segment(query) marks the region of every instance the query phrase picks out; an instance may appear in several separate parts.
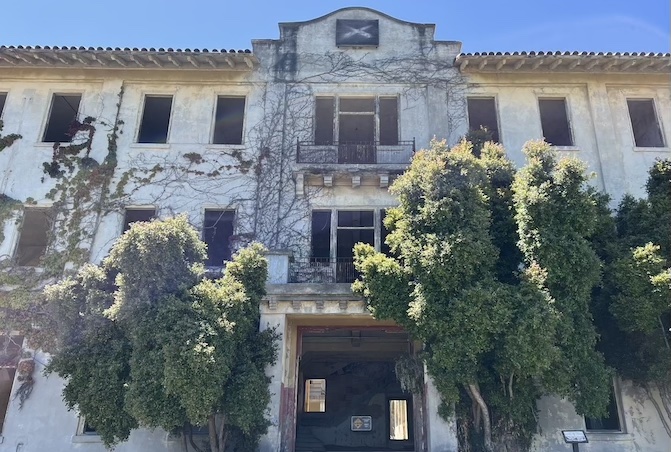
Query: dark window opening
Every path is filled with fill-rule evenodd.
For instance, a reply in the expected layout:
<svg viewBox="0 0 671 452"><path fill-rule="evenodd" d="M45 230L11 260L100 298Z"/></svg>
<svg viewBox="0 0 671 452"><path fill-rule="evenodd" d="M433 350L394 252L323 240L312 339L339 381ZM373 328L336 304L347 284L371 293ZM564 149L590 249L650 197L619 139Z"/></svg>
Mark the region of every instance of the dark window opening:
<svg viewBox="0 0 671 452"><path fill-rule="evenodd" d="M610 400L607 409L607 416L603 418L595 418L585 417L586 430L591 431L621 431L618 408L614 388L611 386Z"/></svg>
<svg viewBox="0 0 671 452"><path fill-rule="evenodd" d="M84 420L82 428L82 434L85 435L97 435L97 432L95 428L86 420Z"/></svg>
<svg viewBox="0 0 671 452"><path fill-rule="evenodd" d="M334 129L334 123L335 101L334 97L317 97L316 102L315 129L315 144L320 145L328 145L333 143Z"/></svg>
<svg viewBox="0 0 671 452"><path fill-rule="evenodd" d="M21 357L23 340L23 336L3 335L0 339L0 434L2 430L8 406L11 399L12 389L18 363Z"/></svg>
<svg viewBox="0 0 671 452"><path fill-rule="evenodd" d="M215 115L215 123L213 141L214 144L242 144L244 111L245 109L245 97L229 97L219 96L217 100L217 105Z"/></svg>
<svg viewBox="0 0 671 452"><path fill-rule="evenodd" d="M1 117L4 110L7 94L5 93L0 93L0 117Z"/></svg>
<svg viewBox="0 0 671 452"><path fill-rule="evenodd" d="M360 242L374 245L375 234L374 225L374 211L338 211L337 238L337 258L353 258L353 248L355 244Z"/></svg>
<svg viewBox="0 0 671 452"><path fill-rule="evenodd" d="M322 145L332 144L334 139L334 131L337 124L338 138L339 143L373 144L377 141L383 145L397 145L399 140L398 109L398 97L339 98L337 121L335 119L336 99L332 97L317 97L315 112L315 144Z"/></svg>
<svg viewBox="0 0 671 452"><path fill-rule="evenodd" d="M389 231L385 225L384 226L384 222L386 215L386 210L381 210L380 213L380 252L388 256L392 255L390 247L386 242L387 237L389 233Z"/></svg>
<svg viewBox="0 0 671 452"><path fill-rule="evenodd" d="M339 125L339 143L373 143L375 140L375 98L340 98Z"/></svg>
<svg viewBox="0 0 671 452"><path fill-rule="evenodd" d="M380 145L398 145L398 101L396 97L390 97L388 98L379 98L379 113L380 135Z"/></svg>
<svg viewBox="0 0 671 452"><path fill-rule="evenodd" d="M331 211L312 211L312 218L311 241L311 258L327 259L330 258L331 224Z"/></svg>
<svg viewBox="0 0 671 452"><path fill-rule="evenodd" d="M70 131L72 122L76 120L82 95L77 94L71 95L64 95L54 94L52 100L51 108L43 141L46 142L69 142L73 139Z"/></svg>
<svg viewBox="0 0 671 452"><path fill-rule="evenodd" d="M553 146L573 146L573 141L571 135L567 112L565 99L539 99L539 105L542 129L545 140Z"/></svg>
<svg viewBox="0 0 671 452"><path fill-rule="evenodd" d="M493 98L468 98L467 102L469 126L469 130L477 131L483 128L490 132L493 141L499 142L499 136L498 123L496 109L495 99Z"/></svg>
<svg viewBox="0 0 671 452"><path fill-rule="evenodd" d="M205 265L209 267L220 267L224 265L224 261L230 260L232 255L230 239L233 234L234 218L235 212L231 210L206 210L205 214L203 230L203 240L207 245L207 258Z"/></svg>
<svg viewBox="0 0 671 452"><path fill-rule="evenodd" d="M652 99L638 99L634 100L630 99L627 101L636 147L664 147L664 142Z"/></svg>
<svg viewBox="0 0 671 452"><path fill-rule="evenodd" d="M39 266L41 259L46 251L48 243L48 233L50 229L50 219L47 210L43 209L29 208L25 210L22 227L16 253L16 258L18 266L25 266L34 267Z"/></svg>
<svg viewBox="0 0 671 452"><path fill-rule="evenodd" d="M143 114L138 137L138 143L167 143L168 131L171 112L172 100L172 96L146 96L145 101Z"/></svg>
<svg viewBox="0 0 671 452"><path fill-rule="evenodd" d="M146 222L150 221L156 217L156 210L153 208L149 208L147 209L126 209L125 214L123 232L127 231L131 227L132 223L139 222Z"/></svg>
<svg viewBox="0 0 671 452"><path fill-rule="evenodd" d="M338 211L338 227L374 227L374 211Z"/></svg>

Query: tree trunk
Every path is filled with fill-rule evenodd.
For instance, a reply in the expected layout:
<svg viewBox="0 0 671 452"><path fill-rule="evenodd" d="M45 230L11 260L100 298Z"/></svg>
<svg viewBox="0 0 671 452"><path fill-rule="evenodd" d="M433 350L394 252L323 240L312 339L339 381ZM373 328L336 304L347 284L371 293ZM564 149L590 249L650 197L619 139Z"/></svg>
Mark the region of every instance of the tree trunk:
<svg viewBox="0 0 671 452"><path fill-rule="evenodd" d="M484 448L488 452L493 452L491 428L491 420L488 408L479 390L477 383L469 383L468 388L472 397L479 407L482 415L483 437Z"/></svg>
<svg viewBox="0 0 671 452"><path fill-rule="evenodd" d="M215 414L211 414L208 421L208 429L210 444L210 448L211 452L219 452L218 442L217 435L216 421Z"/></svg>
<svg viewBox="0 0 671 452"><path fill-rule="evenodd" d="M226 423L226 417L222 416L220 428L218 434L218 445L219 447L218 452L225 452L227 438Z"/></svg>

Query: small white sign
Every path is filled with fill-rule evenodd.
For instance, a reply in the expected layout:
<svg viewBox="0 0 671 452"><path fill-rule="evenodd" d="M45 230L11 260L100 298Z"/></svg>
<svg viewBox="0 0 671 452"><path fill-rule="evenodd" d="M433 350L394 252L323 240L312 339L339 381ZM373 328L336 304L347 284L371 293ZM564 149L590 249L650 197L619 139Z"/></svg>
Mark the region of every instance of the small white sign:
<svg viewBox="0 0 671 452"><path fill-rule="evenodd" d="M562 430L563 437L566 443L588 443L588 440L584 431L582 430Z"/></svg>

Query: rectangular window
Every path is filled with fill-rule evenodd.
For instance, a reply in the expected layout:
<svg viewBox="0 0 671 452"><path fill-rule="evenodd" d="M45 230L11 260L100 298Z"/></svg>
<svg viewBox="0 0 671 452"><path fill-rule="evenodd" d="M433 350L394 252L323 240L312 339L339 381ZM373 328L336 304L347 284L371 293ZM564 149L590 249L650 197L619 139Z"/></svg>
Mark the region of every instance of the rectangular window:
<svg viewBox="0 0 671 452"><path fill-rule="evenodd" d="M469 126L469 130L476 131L484 128L491 133L492 140L499 143L499 133L495 99L492 97L482 98L468 98L467 103Z"/></svg>
<svg viewBox="0 0 671 452"><path fill-rule="evenodd" d="M213 141L214 144L242 144L243 130L243 123L245 107L245 97L232 97L218 96L215 116L215 123Z"/></svg>
<svg viewBox="0 0 671 452"><path fill-rule="evenodd" d="M131 208L126 210L124 220L123 232L127 231L133 223L138 222L146 222L150 221L156 217L156 208Z"/></svg>
<svg viewBox="0 0 671 452"><path fill-rule="evenodd" d="M172 96L145 96L144 109L138 136L138 143L167 143L168 132L171 113L172 101Z"/></svg>
<svg viewBox="0 0 671 452"><path fill-rule="evenodd" d="M316 100L315 135L315 144L320 145L329 145L333 143L334 131L335 98L331 97L318 97Z"/></svg>
<svg viewBox="0 0 671 452"><path fill-rule="evenodd" d="M611 390L609 403L607 409L607 416L602 418L595 418L585 417L586 431L621 431L620 421L614 385L611 385Z"/></svg>
<svg viewBox="0 0 671 452"><path fill-rule="evenodd" d="M95 428L91 424L90 425L86 419L82 419L81 422L81 434L84 435L97 435L97 432Z"/></svg>
<svg viewBox="0 0 671 452"><path fill-rule="evenodd" d="M408 404L406 399L400 399L396 400L389 400L389 439L395 441L405 441L409 440Z"/></svg>
<svg viewBox="0 0 671 452"><path fill-rule="evenodd" d="M0 117L2 117L2 113L3 113L7 95L6 93L0 93Z"/></svg>
<svg viewBox="0 0 671 452"><path fill-rule="evenodd" d="M0 337L0 434L2 431L6 414L11 398L13 384L16 373L18 363L20 359L21 355L23 340L23 336L11 335L4 335Z"/></svg>
<svg viewBox="0 0 671 452"><path fill-rule="evenodd" d="M337 236L336 250L338 259L349 259L353 258L353 248L356 243L363 242L374 246L375 240L374 215L374 211L338 211Z"/></svg>
<svg viewBox="0 0 671 452"><path fill-rule="evenodd" d="M399 133L398 128L398 101L397 97L383 97L379 99L379 115L380 135L379 140L381 145L397 145Z"/></svg>
<svg viewBox="0 0 671 452"><path fill-rule="evenodd" d="M312 211L311 238L311 257L321 259L330 259L331 226L331 211Z"/></svg>
<svg viewBox="0 0 671 452"><path fill-rule="evenodd" d="M628 99L627 102L636 147L664 147L664 142L658 119L655 110L653 99Z"/></svg>
<svg viewBox="0 0 671 452"><path fill-rule="evenodd" d="M545 140L553 146L573 146L573 142L570 129L565 99L539 99L539 105L542 129Z"/></svg>
<svg viewBox="0 0 671 452"><path fill-rule="evenodd" d="M397 145L399 138L398 113L398 97L317 97L315 113L315 144L331 144L336 136L340 144L372 145L376 143L383 145Z"/></svg>
<svg viewBox="0 0 671 452"><path fill-rule="evenodd" d="M386 210L381 210L380 213L380 252L390 257L391 253L390 246L386 244L386 239L389 233L389 231L384 224L384 222L387 212Z"/></svg>
<svg viewBox="0 0 671 452"><path fill-rule="evenodd" d="M209 267L222 267L225 261L231 260L231 254L230 239L233 234L235 212L232 210L206 210L205 214L203 230L203 240L207 245L207 258L205 265Z"/></svg>
<svg viewBox="0 0 671 452"><path fill-rule="evenodd" d="M46 251L48 243L48 233L50 229L50 218L46 209L30 208L26 208L24 212L22 227L16 252L16 261L19 266L25 266L34 267L39 266L41 259Z"/></svg>
<svg viewBox="0 0 671 452"><path fill-rule="evenodd" d="M76 120L81 100L81 94L67 94L69 95L54 94L52 98L51 107L43 140L45 142L69 142L73 139L70 130L72 122Z"/></svg>
<svg viewBox="0 0 671 452"><path fill-rule="evenodd" d="M325 412L326 394L326 379L307 379L305 382L305 412Z"/></svg>
<svg viewBox="0 0 671 452"><path fill-rule="evenodd" d="M313 210L311 217L310 269L325 267L330 267L330 274L325 270L317 275L315 273L295 275L301 280L296 282L334 282L345 283L354 281L358 275L353 265L353 246L358 243L365 243L380 249L384 253L389 254L389 248L384 242L388 232L382 223L386 214L386 210L366 210L360 211L331 209L333 210ZM303 281L306 277L309 281Z"/></svg>

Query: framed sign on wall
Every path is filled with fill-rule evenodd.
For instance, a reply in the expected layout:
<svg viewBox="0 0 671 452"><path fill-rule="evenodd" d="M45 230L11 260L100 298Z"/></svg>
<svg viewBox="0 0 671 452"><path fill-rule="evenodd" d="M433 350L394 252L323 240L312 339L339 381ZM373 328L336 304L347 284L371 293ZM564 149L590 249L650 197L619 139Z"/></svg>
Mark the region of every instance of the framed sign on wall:
<svg viewBox="0 0 671 452"><path fill-rule="evenodd" d="M378 20L358 20L338 19L336 22L336 46L341 47L364 47L362 46L377 47L379 44L379 24Z"/></svg>

